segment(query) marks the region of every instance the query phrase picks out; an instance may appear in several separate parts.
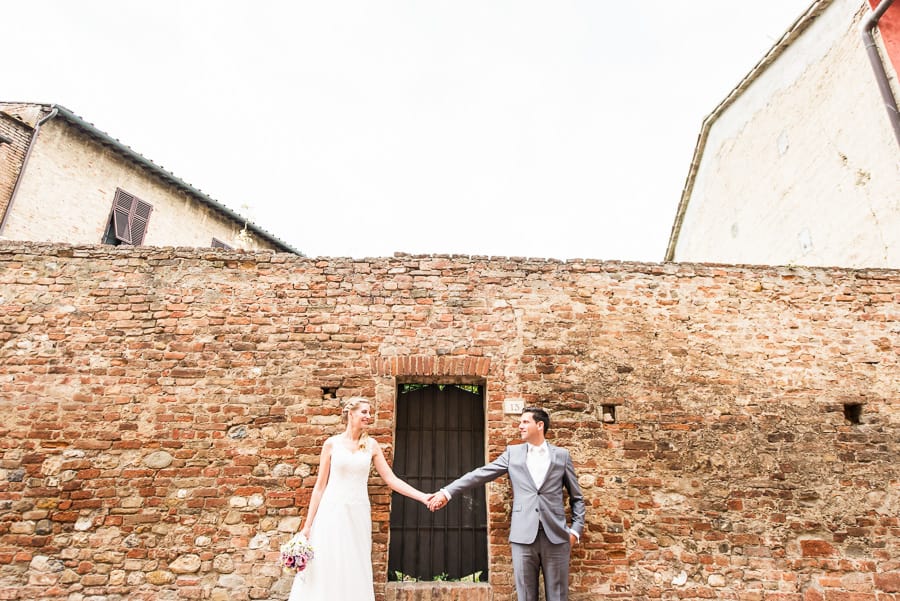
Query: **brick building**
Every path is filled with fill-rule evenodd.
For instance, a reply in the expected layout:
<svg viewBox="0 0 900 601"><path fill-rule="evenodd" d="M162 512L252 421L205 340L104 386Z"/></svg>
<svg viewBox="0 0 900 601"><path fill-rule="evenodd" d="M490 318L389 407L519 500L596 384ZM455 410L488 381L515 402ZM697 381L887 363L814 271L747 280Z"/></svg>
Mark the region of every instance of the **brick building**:
<svg viewBox="0 0 900 601"><path fill-rule="evenodd" d="M704 121L673 226L665 259L671 261L761 264L837 265L851 267L900 267L900 116L897 71L900 67L900 3L887 0L816 0L742 81Z"/></svg>
<svg viewBox="0 0 900 601"><path fill-rule="evenodd" d="M3 242L0 253L0 599L23 601L126 599L137 601L286 599L290 580L275 564L278 546L297 528L308 504L323 440L341 429L338 400L359 393L374 400L373 434L400 475L428 491L444 483L468 462L491 460L516 439L517 402L544 403L554 417L550 440L571 449L587 505L586 530L572 557L572 600L898 601L900 593L900 271L628 263L434 256L322 260L268 252L251 253L182 248L75 246ZM428 598L506 601L514 597L507 539L511 496L506 478L485 487L482 499L460 497L445 510L476 519L462 525L483 533L470 554L484 557L483 582L417 584L397 581L395 572L418 568L395 550L413 526L423 541L409 557L433 556L430 577L451 571L441 553L453 513L402 515L403 505L374 474L371 478L375 585L378 601Z"/></svg>
<svg viewBox="0 0 900 601"><path fill-rule="evenodd" d="M299 253L287 244L178 178L60 105L0 102L0 239L45 241L90 244L219 247Z"/></svg>

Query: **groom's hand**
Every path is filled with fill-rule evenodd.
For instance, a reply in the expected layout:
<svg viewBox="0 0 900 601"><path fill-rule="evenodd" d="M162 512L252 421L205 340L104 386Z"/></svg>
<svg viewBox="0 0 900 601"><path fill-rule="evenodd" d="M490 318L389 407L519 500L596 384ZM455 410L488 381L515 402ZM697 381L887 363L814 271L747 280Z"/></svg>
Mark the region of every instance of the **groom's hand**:
<svg viewBox="0 0 900 601"><path fill-rule="evenodd" d="M447 503L447 499L442 492L436 492L431 495L427 503L430 510L433 512L444 507Z"/></svg>

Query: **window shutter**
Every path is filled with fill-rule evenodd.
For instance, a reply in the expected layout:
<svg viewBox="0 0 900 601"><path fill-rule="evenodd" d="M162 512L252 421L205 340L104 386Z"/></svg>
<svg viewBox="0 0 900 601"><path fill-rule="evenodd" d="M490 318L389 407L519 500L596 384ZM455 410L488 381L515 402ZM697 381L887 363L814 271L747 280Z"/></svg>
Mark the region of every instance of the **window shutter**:
<svg viewBox="0 0 900 601"><path fill-rule="evenodd" d="M132 240L134 245L141 245L144 239L152 208L150 204L135 198L135 205L132 213L131 228L130 226Z"/></svg>
<svg viewBox="0 0 900 601"><path fill-rule="evenodd" d="M131 210L135 197L120 189L118 189L115 196L113 214L114 228L115 236L121 241L127 244L132 244L131 230L129 226Z"/></svg>
<svg viewBox="0 0 900 601"><path fill-rule="evenodd" d="M125 244L142 245L152 209L151 205L120 189L117 189L113 209L113 223L116 238Z"/></svg>

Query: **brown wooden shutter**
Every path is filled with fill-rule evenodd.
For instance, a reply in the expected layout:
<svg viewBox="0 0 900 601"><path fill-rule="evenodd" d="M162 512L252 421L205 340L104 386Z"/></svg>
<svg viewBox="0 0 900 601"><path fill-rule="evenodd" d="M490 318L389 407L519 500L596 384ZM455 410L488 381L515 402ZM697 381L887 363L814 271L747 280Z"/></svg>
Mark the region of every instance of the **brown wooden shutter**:
<svg viewBox="0 0 900 601"><path fill-rule="evenodd" d="M150 215L153 206L120 189L117 189L113 209L113 222L115 235L117 239L126 244L139 245L143 243Z"/></svg>
<svg viewBox="0 0 900 601"><path fill-rule="evenodd" d="M131 227L131 235L134 245L141 245L144 239L152 208L150 204L135 198L135 205L132 214Z"/></svg>
<svg viewBox="0 0 900 601"><path fill-rule="evenodd" d="M114 228L114 232L117 239L127 244L132 244L131 230L129 226L132 207L135 197L120 189L117 189L114 202L113 214Z"/></svg>

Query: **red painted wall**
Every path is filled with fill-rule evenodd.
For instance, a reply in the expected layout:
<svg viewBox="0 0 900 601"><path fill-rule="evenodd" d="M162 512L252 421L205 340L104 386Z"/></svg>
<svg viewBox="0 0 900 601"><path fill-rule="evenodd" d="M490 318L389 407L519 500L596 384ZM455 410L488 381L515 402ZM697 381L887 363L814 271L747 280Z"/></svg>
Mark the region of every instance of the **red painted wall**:
<svg viewBox="0 0 900 601"><path fill-rule="evenodd" d="M890 59L894 67L895 71L900 72L900 2L896 1L888 9L881 18L878 23L878 28L882 37ZM869 3L873 10L880 4L880 0L869 0Z"/></svg>

